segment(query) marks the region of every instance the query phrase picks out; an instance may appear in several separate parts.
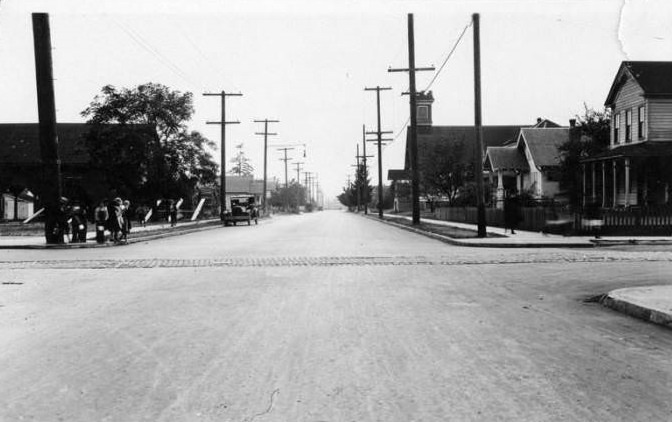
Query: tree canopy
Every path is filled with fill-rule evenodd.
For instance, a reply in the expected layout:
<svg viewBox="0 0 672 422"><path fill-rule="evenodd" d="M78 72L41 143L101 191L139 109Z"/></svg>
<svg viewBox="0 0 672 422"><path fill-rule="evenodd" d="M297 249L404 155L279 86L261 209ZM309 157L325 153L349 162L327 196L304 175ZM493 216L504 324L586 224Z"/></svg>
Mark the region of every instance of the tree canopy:
<svg viewBox="0 0 672 422"><path fill-rule="evenodd" d="M465 161L464 157L465 153L465 143L463 139L452 139L447 142L443 141L434 143L430 146L428 146L429 150L420 161L419 165L420 171L420 185L423 192L429 197L434 196L446 198L452 206L458 193L472 177L472 173L471 164Z"/></svg>
<svg viewBox="0 0 672 422"><path fill-rule="evenodd" d="M610 146L610 111L606 108L600 111L595 110L584 104L584 115L576 115L576 128L570 130L578 130L578 136L570 136L568 141L559 148L561 154L560 179L563 186L569 195L570 204L576 205L580 204L582 189L582 167L581 160L604 151Z"/></svg>
<svg viewBox="0 0 672 422"><path fill-rule="evenodd" d="M103 170L111 187L126 193L146 198L157 197L188 197L198 183L206 184L215 182L218 168L207 148L215 149L216 145L198 132L188 131L186 123L190 120L193 113L193 96L190 92L183 93L155 83L146 83L133 88L117 88L111 85L104 86L101 92L81 114L87 118L93 129L87 140L87 147L94 164Z"/></svg>
<svg viewBox="0 0 672 422"><path fill-rule="evenodd" d="M251 164L249 158L245 154L243 147L243 143L236 145L238 151L234 157L229 161L234 164L229 171L229 174L235 174L239 176L253 176L254 168Z"/></svg>

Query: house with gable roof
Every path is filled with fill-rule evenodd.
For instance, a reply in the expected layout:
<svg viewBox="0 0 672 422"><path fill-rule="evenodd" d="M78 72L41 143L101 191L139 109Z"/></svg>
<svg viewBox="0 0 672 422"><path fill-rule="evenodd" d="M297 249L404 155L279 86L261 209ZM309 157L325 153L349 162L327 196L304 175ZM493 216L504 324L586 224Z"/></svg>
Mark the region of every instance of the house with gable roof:
<svg viewBox="0 0 672 422"><path fill-rule="evenodd" d="M671 203L672 169L672 61L624 61L620 65L605 101L605 106L611 110L610 146L605 152L583 160L583 204L593 203L604 208L634 208L667 205Z"/></svg>
<svg viewBox="0 0 672 422"><path fill-rule="evenodd" d="M559 175L560 161L559 147L569 140L570 128L562 127L551 121L539 119L537 125L519 130L515 142L510 142L503 146L492 146L487 148L484 159L484 171L489 172L491 185L493 189L493 200L499 208L503 207L503 200L508 192L522 193L526 192L537 198L554 198L560 191Z"/></svg>

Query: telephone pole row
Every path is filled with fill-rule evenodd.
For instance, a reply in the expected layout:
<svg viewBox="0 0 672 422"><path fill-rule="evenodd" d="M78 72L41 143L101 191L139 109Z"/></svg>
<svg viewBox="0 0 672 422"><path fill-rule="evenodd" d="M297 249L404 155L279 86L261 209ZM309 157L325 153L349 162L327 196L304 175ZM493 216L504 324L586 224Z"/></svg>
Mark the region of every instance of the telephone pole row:
<svg viewBox="0 0 672 422"><path fill-rule="evenodd" d="M254 120L255 123L264 123L264 133L255 132L256 135L264 135L264 159L263 182L262 209L266 215L267 207L266 201L267 189L267 164L268 136L276 136L278 133L268 133L268 123L279 123L279 120L273 120L266 119L262 120Z"/></svg>
<svg viewBox="0 0 672 422"><path fill-rule="evenodd" d="M374 156L368 156L366 153L366 143L365 134L366 132L364 124L363 126L362 142L363 144L363 155L359 156L359 147L357 158L362 160L362 174L364 186L360 183L359 190L364 188L366 189L365 193L368 192L368 171L367 158L371 158ZM365 214L368 214L368 195L363 195L363 201L364 210ZM359 173L359 167L358 170Z"/></svg>
<svg viewBox="0 0 672 422"><path fill-rule="evenodd" d="M206 124L217 124L221 126L221 165L220 188L221 213L225 213L227 209L226 192L226 172L225 168L226 164L226 125L231 124L240 124L240 121L226 121L226 97L233 96L242 96L242 93L226 93L224 90L219 93L203 93L203 96L217 96L221 97L221 121L216 122L207 121Z"/></svg>
<svg viewBox="0 0 672 422"><path fill-rule="evenodd" d="M377 132L369 132L377 134L378 167L378 210L379 218L383 219L383 192L382 169L382 144L383 140L382 135L385 133L393 133L390 131L381 131L380 95L380 91L391 90L391 87L382 87L378 86L374 88L365 88L364 91L376 91L377 105Z"/></svg>

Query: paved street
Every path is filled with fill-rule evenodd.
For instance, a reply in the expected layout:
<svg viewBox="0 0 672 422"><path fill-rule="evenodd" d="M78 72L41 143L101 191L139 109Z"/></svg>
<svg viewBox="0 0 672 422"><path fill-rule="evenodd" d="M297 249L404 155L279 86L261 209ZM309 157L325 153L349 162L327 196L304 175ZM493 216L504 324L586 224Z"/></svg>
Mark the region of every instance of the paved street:
<svg viewBox="0 0 672 422"><path fill-rule="evenodd" d="M328 211L298 216L279 216L255 226L229 227L120 247L73 250L0 250L0 420L71 421L453 421L477 420L584 421L672 420L672 331L637 320L585 300L616 288L670 283L672 249L498 249L457 247L344 212Z"/></svg>

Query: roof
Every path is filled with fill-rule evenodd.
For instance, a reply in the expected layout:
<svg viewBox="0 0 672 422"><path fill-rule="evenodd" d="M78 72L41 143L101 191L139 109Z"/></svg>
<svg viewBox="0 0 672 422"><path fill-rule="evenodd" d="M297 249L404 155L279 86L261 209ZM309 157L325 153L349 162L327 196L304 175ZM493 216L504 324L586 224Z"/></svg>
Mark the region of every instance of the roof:
<svg viewBox="0 0 672 422"><path fill-rule="evenodd" d="M41 165L41 159L39 133L39 123L1 123L0 128L0 164L29 165ZM93 126L85 123L57 123L57 129L59 158L62 164L69 165L81 165L90 163L90 156L87 150L86 139ZM135 129L145 130L155 134L154 128L150 125L133 125Z"/></svg>
<svg viewBox="0 0 672 422"><path fill-rule="evenodd" d="M485 162L485 166L493 171L500 170L504 171L508 170L529 171L529 166L524 156L516 146L507 146L505 147L489 147L486 152Z"/></svg>
<svg viewBox="0 0 672 422"><path fill-rule="evenodd" d="M387 180L410 180L411 178L409 172L403 169L392 169L388 170L388 175Z"/></svg>
<svg viewBox="0 0 672 422"><path fill-rule="evenodd" d="M41 164L41 158L39 140L39 123L5 123L0 125L0 164ZM59 158L63 164L83 164L89 162L89 157L85 145L85 137L90 129L89 125L81 123L59 123L57 126Z"/></svg>
<svg viewBox="0 0 672 422"><path fill-rule="evenodd" d="M232 176L226 175L226 188L227 194L256 194L263 195L263 180L256 180L251 177L239 176ZM272 190L273 183L270 180L267 184L267 190Z"/></svg>
<svg viewBox="0 0 672 422"><path fill-rule="evenodd" d="M630 75L634 79L644 92L644 96L672 96L672 61L623 61L620 66L609 92L604 105L609 106L613 104L617 93L625 80L626 75Z"/></svg>
<svg viewBox="0 0 672 422"><path fill-rule="evenodd" d="M581 161L586 162L597 161L616 158L622 158L627 157L631 158L640 157L672 157L672 142L642 142L644 143L629 144L618 146Z"/></svg>
<svg viewBox="0 0 672 422"><path fill-rule="evenodd" d="M518 143L525 142L526 146L529 151L536 166L540 168L558 166L560 163L559 147L568 141L569 137L569 128L522 128L518 139Z"/></svg>
<svg viewBox="0 0 672 422"><path fill-rule="evenodd" d="M462 142L465 146L464 155L462 159L469 162L473 161L474 149L469 147L475 145L476 141L476 132L474 126L429 126L427 127L419 127L417 139L418 147L418 158L419 162L426 158L432 151L431 147L437 143L443 143L448 145L455 142ZM483 145L484 151L491 146L501 146L511 140L515 140L519 132L522 127L529 127L530 125L500 125L496 126L483 126ZM410 168L409 137L409 132L407 129L406 158L406 169Z"/></svg>

